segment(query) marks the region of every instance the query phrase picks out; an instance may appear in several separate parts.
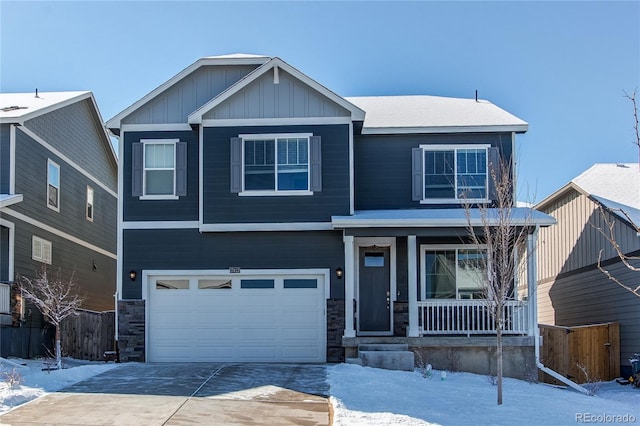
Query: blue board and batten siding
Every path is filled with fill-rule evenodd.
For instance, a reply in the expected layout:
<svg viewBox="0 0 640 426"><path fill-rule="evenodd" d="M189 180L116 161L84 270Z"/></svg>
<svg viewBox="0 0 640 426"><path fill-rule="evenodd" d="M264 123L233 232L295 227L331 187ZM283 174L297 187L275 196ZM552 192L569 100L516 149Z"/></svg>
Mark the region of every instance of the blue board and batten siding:
<svg viewBox="0 0 640 426"><path fill-rule="evenodd" d="M226 223L244 223L329 222L332 215L340 215L349 214L350 202L349 179L349 125L317 125L311 126L228 127L204 128L203 181L203 220L205 224ZM285 133L310 133L321 138L322 189L312 195L294 196L242 196L231 192L230 151L231 139L243 134L282 134Z"/></svg>
<svg viewBox="0 0 640 426"><path fill-rule="evenodd" d="M426 144L438 145L484 144L499 148L503 159L509 159L512 155L512 133L486 134L444 134L422 135L366 135L356 136L354 144L355 190L355 210L422 208L434 208L434 205L422 205L418 202L412 200L412 149Z"/></svg>
<svg viewBox="0 0 640 426"><path fill-rule="evenodd" d="M128 277L128 270L183 270L190 273L199 270L221 270L228 271L230 267L239 267L243 269L305 269L326 268L332 270L344 264L344 248L341 232L337 231L208 233L201 233L196 229L180 229L176 230L123 230L123 274L122 299L140 299L142 295L142 282L140 274L134 283ZM331 298L344 298L344 282L331 273Z"/></svg>
<svg viewBox="0 0 640 426"><path fill-rule="evenodd" d="M0 194L10 194L10 125L4 124L0 126Z"/></svg>
<svg viewBox="0 0 640 426"><path fill-rule="evenodd" d="M123 205L123 221L198 221L198 208L199 189L198 180L199 165L198 144L198 131L193 131L168 131L146 132L124 132L123 159L122 163L123 187L121 198ZM187 143L187 187L186 196L182 196L175 200L141 200L136 196L132 196L132 144L137 143L144 139L177 139L181 142Z"/></svg>

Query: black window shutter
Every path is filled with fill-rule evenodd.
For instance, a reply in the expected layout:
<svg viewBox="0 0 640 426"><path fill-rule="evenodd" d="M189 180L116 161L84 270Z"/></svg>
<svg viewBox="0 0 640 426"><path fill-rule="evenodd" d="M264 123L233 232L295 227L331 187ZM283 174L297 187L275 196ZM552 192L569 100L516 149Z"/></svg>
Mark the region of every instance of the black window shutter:
<svg viewBox="0 0 640 426"><path fill-rule="evenodd" d="M132 196L143 196L143 143L133 143L132 146Z"/></svg>
<svg viewBox="0 0 640 426"><path fill-rule="evenodd" d="M422 159L423 155L423 150L420 148L412 148L412 201L422 201L424 194L424 182L423 163Z"/></svg>
<svg viewBox="0 0 640 426"><path fill-rule="evenodd" d="M322 191L322 173L321 150L321 136L311 136L310 139L310 190L316 192Z"/></svg>
<svg viewBox="0 0 640 426"><path fill-rule="evenodd" d="M235 137L230 140L230 192L233 193L240 193L242 190L242 139Z"/></svg>
<svg viewBox="0 0 640 426"><path fill-rule="evenodd" d="M487 150L488 160L488 195L489 199L493 200L497 199L496 187L496 183L500 182L501 178L502 168L500 157L499 149L496 147L492 147Z"/></svg>
<svg viewBox="0 0 640 426"><path fill-rule="evenodd" d="M187 196L187 142L177 142L176 147L176 196Z"/></svg>

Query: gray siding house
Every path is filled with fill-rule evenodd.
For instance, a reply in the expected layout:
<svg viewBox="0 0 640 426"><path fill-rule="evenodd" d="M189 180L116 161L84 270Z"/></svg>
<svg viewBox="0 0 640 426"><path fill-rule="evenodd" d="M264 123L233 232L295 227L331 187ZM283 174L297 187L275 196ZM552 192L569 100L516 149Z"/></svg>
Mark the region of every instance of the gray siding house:
<svg viewBox="0 0 640 426"><path fill-rule="evenodd" d="M482 254L467 243L467 222L459 193L472 191L475 203L492 203L488 169L491 158L512 161L516 134L527 131L525 122L486 101L425 96L402 96L343 98L277 57L237 54L200 59L107 122L107 128L120 139L118 274L118 338L122 360L191 361L337 362L354 355L359 343L403 342L412 347L457 348L484 355L469 358L479 371L487 371L488 347L495 346L492 325L468 319L482 316L481 289L465 280L461 269L473 268L473 258ZM510 305L513 328L509 330L508 344L514 357L533 357L535 298L515 300ZM552 218L533 211L537 225L553 224ZM464 310L470 317L453 321Z"/></svg>
<svg viewBox="0 0 640 426"><path fill-rule="evenodd" d="M82 308L95 311L114 310L116 283L117 179L117 159L92 94L84 92L0 93L0 316L2 324L1 356L31 356L40 353L42 344L28 340L39 334L43 322L37 311L22 303L15 283L21 276L32 277L44 267L51 271L61 271L64 278L73 274L85 298Z"/></svg>
<svg viewBox="0 0 640 426"><path fill-rule="evenodd" d="M598 256L602 249L601 263L603 267L622 282L634 288L640 283L640 275L624 266L611 244L597 229L607 230L606 222L614 223L615 240L626 255L640 256L640 237L637 231L640 224L640 175L638 163L620 164L596 164L538 204L536 208L554 217L558 221L556 226L541 230L538 257L538 306L540 323L561 326L572 326L611 322L618 322L620 326L620 364L623 369L630 369L629 357L640 351L640 299L611 280L597 268Z"/></svg>

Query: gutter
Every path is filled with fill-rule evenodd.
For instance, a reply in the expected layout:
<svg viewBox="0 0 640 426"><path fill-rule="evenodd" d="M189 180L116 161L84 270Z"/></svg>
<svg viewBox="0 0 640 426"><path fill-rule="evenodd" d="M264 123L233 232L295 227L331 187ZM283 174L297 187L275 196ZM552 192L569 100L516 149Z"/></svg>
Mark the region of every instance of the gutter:
<svg viewBox="0 0 640 426"><path fill-rule="evenodd" d="M539 328L537 324L537 311L534 314L534 322L535 326L534 337L535 361L537 368L559 381L576 390L586 395L591 395L589 391L583 387L557 372L545 366L540 360L540 344L541 340ZM535 245L537 244L539 230L540 226L536 224L533 234L529 235L527 248L533 259L529 259L530 262L533 262L536 268L531 268L530 282L534 283L534 292L533 297L536 301L536 310L537 308L537 258Z"/></svg>

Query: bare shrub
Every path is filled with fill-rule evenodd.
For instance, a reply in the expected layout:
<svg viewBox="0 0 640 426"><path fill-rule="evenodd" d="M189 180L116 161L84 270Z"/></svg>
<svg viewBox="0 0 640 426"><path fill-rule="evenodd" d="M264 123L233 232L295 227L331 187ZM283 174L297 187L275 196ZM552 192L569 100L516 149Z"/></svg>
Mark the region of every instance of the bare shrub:
<svg viewBox="0 0 640 426"><path fill-rule="evenodd" d="M459 372L461 369L461 353L459 349L455 348L448 348L446 356L446 367L447 371L452 372Z"/></svg>
<svg viewBox="0 0 640 426"><path fill-rule="evenodd" d="M582 386L587 390L589 395L592 396L596 395L598 391L602 384L602 383L599 377L591 377L587 367L579 363L575 364L584 376L585 380L584 384Z"/></svg>
<svg viewBox="0 0 640 426"><path fill-rule="evenodd" d="M423 378L431 378L433 373L431 364L428 363L424 349L414 349L413 351L415 355L415 365L419 370Z"/></svg>
<svg viewBox="0 0 640 426"><path fill-rule="evenodd" d="M23 380L22 376L16 368L6 371L0 372L0 379L7 384L9 388L13 388L21 384Z"/></svg>

